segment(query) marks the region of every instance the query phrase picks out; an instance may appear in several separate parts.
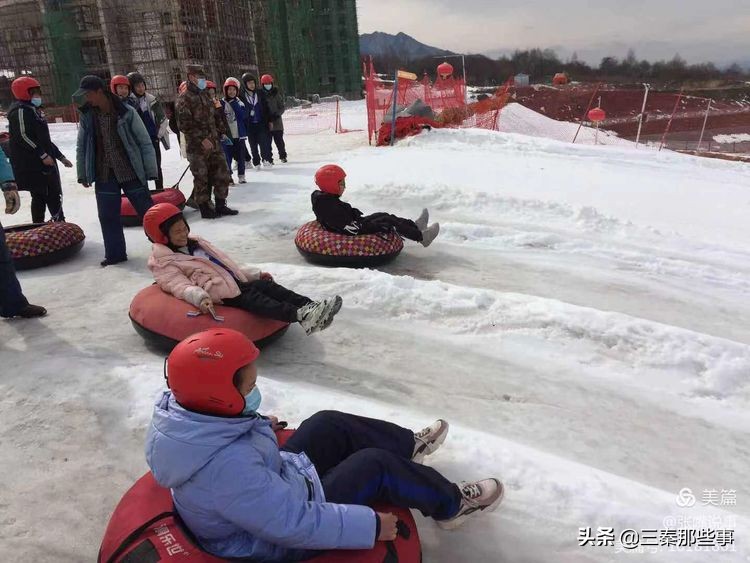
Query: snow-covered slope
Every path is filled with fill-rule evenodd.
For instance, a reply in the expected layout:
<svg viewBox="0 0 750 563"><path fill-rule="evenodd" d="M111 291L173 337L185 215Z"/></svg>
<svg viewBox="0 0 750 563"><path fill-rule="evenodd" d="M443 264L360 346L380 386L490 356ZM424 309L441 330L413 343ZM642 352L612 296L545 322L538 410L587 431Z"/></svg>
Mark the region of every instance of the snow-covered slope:
<svg viewBox="0 0 750 563"><path fill-rule="evenodd" d="M750 221L750 170L744 165L622 146L573 145L545 138L480 131L432 131L387 148L367 148L365 133L289 137L290 164L250 174L250 184L232 188L230 201L242 214L222 221L205 221L188 211L191 228L247 262L259 263L284 284L314 296L339 293L346 303L332 328L311 338L296 327L260 357L264 409L296 424L319 409L338 408L419 427L441 415L453 422L451 437L428 462L454 480L499 475L509 488L500 510L450 534L419 518L425 562L571 562L628 561L645 558L615 547L578 547L579 527L654 529L681 527L735 529L735 552L661 551L648 556L653 561L747 561L750 520L748 473L750 458ZM71 262L20 275L27 297L48 307L51 314L42 320L0 323L0 464L5 470L0 486L0 552L17 561L93 561L108 516L121 494L146 469L141 448L153 397L163 387L163 358L147 350L130 325L126 310L134 293L151 282L145 264L150 249L139 229L127 229L130 261L121 267L98 268L103 252L92 192L75 185L73 174L64 169L66 215L85 229L88 238L83 253ZM292 245L296 228L311 217L309 198L315 168L328 161L341 163L349 173L346 198L366 212L384 209L415 217L424 205L443 226L441 237L428 250L410 243L400 258L382 271L323 269L305 264ZM700 506L703 489L735 491L736 505ZM75 128L55 125L53 135L68 156L73 156ZM185 165L174 150L165 154L166 183L177 179ZM343 127L361 128L363 104L346 105ZM674 500L686 486L699 498L694 508L680 508ZM5 224L29 220L27 196L22 212ZM511 124L509 105L500 123Z"/></svg>

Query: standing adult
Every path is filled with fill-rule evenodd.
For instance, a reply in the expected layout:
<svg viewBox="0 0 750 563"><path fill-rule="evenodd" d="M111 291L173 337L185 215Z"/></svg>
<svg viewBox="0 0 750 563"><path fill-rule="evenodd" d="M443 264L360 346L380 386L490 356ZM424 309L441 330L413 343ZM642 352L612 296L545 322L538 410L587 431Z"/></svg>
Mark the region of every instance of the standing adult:
<svg viewBox="0 0 750 563"><path fill-rule="evenodd" d="M268 120L270 133L271 137L277 148L281 162L287 163L287 154L284 139L284 129L282 116L285 110L284 98L275 84L273 76L269 74L264 74L261 78L261 83L263 90L263 94L267 100L267 105L269 112Z"/></svg>
<svg viewBox="0 0 750 563"><path fill-rule="evenodd" d="M272 166L273 162L270 137L268 127L268 118L270 114L265 96L257 90L257 78L249 72L242 75L242 86L241 97L247 109L248 140L252 156L252 163L254 167L261 167L261 158L263 165Z"/></svg>
<svg viewBox="0 0 750 563"><path fill-rule="evenodd" d="M16 275L11 256L6 244L4 230L0 223L0 317L7 318L19 317L30 318L44 316L47 312L44 307L30 304L23 293ZM5 214L15 214L20 208L20 199L11 166L6 157L4 151L0 148L0 183L6 204L5 209Z"/></svg>
<svg viewBox="0 0 750 563"><path fill-rule="evenodd" d="M139 72L132 72L127 75L131 88L130 99L131 103L141 118L149 134L153 145L157 163L158 175L155 184L157 190L164 190L163 176L161 165L161 154L160 143L164 145L165 150L169 149L168 121L162 103L153 95L148 93L144 77Z"/></svg>
<svg viewBox="0 0 750 563"><path fill-rule="evenodd" d="M82 78L79 90L74 93L73 100L79 107L80 116L77 143L77 160L78 182L87 188L94 184L99 218L105 249L105 258L101 263L102 267L127 261L126 245L120 217L121 193L126 195L141 218L153 204L148 188L148 180L155 180L158 175L154 146L145 126L134 109L109 92L101 78L90 75Z"/></svg>
<svg viewBox="0 0 750 563"><path fill-rule="evenodd" d="M184 138L187 157L194 180L193 197L201 213L201 217L210 219L228 215L237 215L237 211L229 208L226 202L231 178L220 144L220 137L216 124L215 113L216 109L206 90L207 83L204 70L200 65L188 65L187 70L188 79L186 89L178 97L176 108L179 126ZM211 207L209 185L214 188L215 206Z"/></svg>
<svg viewBox="0 0 750 563"><path fill-rule="evenodd" d="M60 177L56 161L60 161L67 167L72 167L72 163L63 155L58 147L51 141L49 129L44 112L39 108L42 104L41 87L37 79L27 76L14 79L11 88L16 101L11 106L8 115L10 135L10 157L18 189L31 192L31 206L32 222L37 223L44 223L46 209L49 209L52 221L65 221L62 206L62 193Z"/></svg>

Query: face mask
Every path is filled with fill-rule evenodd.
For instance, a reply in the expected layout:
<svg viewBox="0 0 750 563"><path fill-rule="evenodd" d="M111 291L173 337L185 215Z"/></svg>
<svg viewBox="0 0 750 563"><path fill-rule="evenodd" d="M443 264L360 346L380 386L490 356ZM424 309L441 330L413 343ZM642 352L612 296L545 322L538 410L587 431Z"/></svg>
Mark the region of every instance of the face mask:
<svg viewBox="0 0 750 563"><path fill-rule="evenodd" d="M198 80L197 87L201 90L205 90L207 83L206 79L205 78L201 78Z"/></svg>
<svg viewBox="0 0 750 563"><path fill-rule="evenodd" d="M245 407L242 412L242 415L248 415L254 412L257 412L257 410L260 406L262 397L259 389L256 385L245 397Z"/></svg>
<svg viewBox="0 0 750 563"><path fill-rule="evenodd" d="M265 90L270 91L273 87L273 85L269 84L265 84L267 85L264 85Z"/></svg>
<svg viewBox="0 0 750 563"><path fill-rule="evenodd" d="M36 107L40 107L42 104L42 98L40 97L32 97L31 100L32 105L33 105Z"/></svg>

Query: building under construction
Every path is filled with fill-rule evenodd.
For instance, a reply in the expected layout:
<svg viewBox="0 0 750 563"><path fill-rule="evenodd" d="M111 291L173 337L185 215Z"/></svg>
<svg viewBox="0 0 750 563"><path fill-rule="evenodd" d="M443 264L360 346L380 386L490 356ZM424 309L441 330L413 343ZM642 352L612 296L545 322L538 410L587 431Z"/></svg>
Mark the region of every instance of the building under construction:
<svg viewBox="0 0 750 563"><path fill-rule="evenodd" d="M12 78L24 74L34 75L42 85L47 104L68 105L82 75L95 74L107 80L113 75L138 70L146 77L149 90L167 100L175 99L177 86L185 77L185 66L192 63L203 64L209 77L218 80L247 71L258 71L250 2L244 0L0 0L0 105L6 107L11 98L9 88Z"/></svg>
<svg viewBox="0 0 750 563"><path fill-rule="evenodd" d="M306 99L314 94L327 95L336 93L352 98L361 98L362 82L356 0L251 0L253 11L259 65L262 71L274 75L284 93Z"/></svg>

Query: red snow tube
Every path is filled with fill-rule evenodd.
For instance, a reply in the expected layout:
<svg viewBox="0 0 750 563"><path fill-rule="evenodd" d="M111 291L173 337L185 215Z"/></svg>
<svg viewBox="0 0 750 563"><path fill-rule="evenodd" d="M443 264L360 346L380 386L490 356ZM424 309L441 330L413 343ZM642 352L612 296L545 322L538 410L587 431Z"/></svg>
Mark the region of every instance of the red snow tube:
<svg viewBox="0 0 750 563"><path fill-rule="evenodd" d="M66 259L78 253L84 245L85 236L81 228L75 224L64 222L49 222L36 224L32 223L8 227L4 228L8 248L13 259L14 266L18 270L30 269L50 265Z"/></svg>
<svg viewBox="0 0 750 563"><path fill-rule="evenodd" d="M217 315L225 317L223 322L215 321L209 314L196 317L188 317L186 313L197 310L193 306L162 291L157 285L153 284L139 292L132 300L129 311L129 317L135 329L147 342L162 350L169 351L179 342L191 334L219 326L234 329L243 333L259 347L269 344L284 334L290 324L284 322L257 316L238 308L221 306L216 307Z"/></svg>
<svg viewBox="0 0 750 563"><path fill-rule="evenodd" d="M326 266L359 267L376 267L389 262L398 256L403 248L403 241L397 233L360 235L354 236L342 235L325 230L316 220L304 225L299 229L295 238L295 244L299 252L310 262Z"/></svg>
<svg viewBox="0 0 750 563"><path fill-rule="evenodd" d="M177 188L171 188L163 190L149 190L154 204L163 203L170 203L181 209L185 208L186 200L182 192ZM127 197L122 195L121 202L121 223L125 226L138 226L142 224L142 217L139 216Z"/></svg>
<svg viewBox="0 0 750 563"><path fill-rule="evenodd" d="M118 504L108 523L98 555L98 563L153 563L176 560L188 563L227 563L228 561L203 552L174 509L170 491L158 485L150 472L139 479L125 494ZM396 514L400 518L399 535L394 542L377 542L371 550L329 551L309 561L316 563L421 563L421 547L416 524L409 510L382 505L378 510ZM277 432L280 446L293 434L291 429Z"/></svg>

